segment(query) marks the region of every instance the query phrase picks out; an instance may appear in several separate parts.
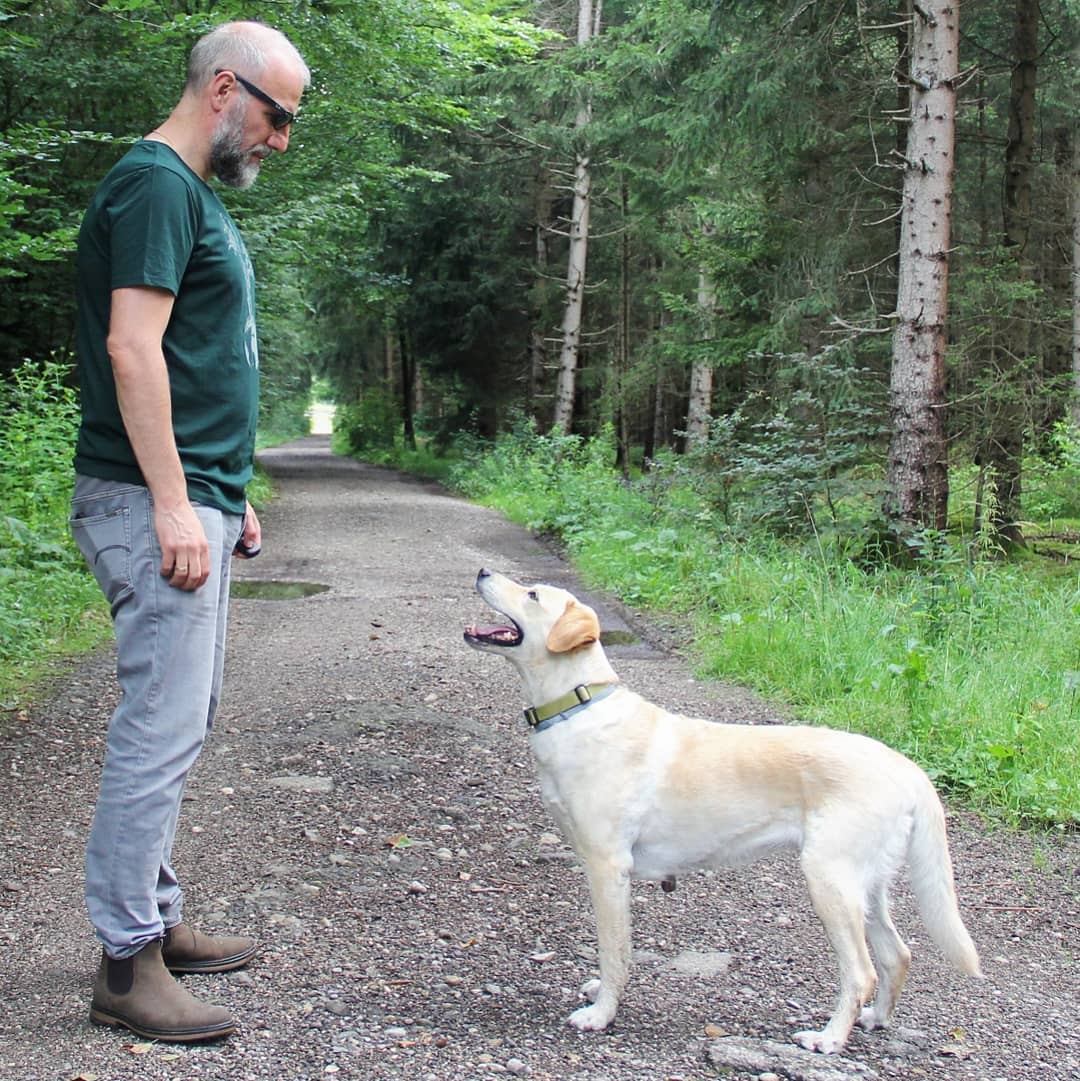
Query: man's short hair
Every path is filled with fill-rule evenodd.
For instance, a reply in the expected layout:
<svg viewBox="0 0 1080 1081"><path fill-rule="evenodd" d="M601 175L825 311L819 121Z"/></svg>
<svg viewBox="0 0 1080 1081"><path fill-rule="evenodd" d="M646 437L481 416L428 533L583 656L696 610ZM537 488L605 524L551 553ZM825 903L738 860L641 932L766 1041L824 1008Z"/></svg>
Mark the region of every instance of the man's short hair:
<svg viewBox="0 0 1080 1081"><path fill-rule="evenodd" d="M188 60L186 87L193 89L201 88L212 79L216 70L235 68L249 77L257 76L265 69L271 57L276 54L288 56L294 61L306 87L310 82L310 71L297 50L284 34L264 24L253 22L231 22L219 26L202 37L193 48Z"/></svg>

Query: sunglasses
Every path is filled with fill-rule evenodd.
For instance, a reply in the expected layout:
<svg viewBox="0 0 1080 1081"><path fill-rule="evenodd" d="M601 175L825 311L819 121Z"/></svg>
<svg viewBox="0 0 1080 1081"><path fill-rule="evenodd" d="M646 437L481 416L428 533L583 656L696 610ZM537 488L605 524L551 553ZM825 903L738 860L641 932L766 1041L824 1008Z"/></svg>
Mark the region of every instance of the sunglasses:
<svg viewBox="0 0 1080 1081"><path fill-rule="evenodd" d="M296 122L296 114L286 109L256 85L235 72L229 72L247 92L267 105L272 111L270 115L271 126L276 130L281 130ZM217 75L229 69L216 69L213 74Z"/></svg>

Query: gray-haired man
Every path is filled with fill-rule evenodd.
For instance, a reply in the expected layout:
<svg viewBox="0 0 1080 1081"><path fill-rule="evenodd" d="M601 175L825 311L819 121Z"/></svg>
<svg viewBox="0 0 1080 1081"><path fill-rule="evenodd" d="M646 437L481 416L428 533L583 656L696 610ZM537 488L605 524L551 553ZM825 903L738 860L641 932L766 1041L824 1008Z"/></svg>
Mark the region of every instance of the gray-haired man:
<svg viewBox="0 0 1080 1081"><path fill-rule="evenodd" d="M222 972L246 964L257 948L253 938L203 935L182 922L182 894L170 856L185 780L212 722L220 693L231 555L254 551L261 542L260 525L244 494L252 470L259 376L252 267L232 219L207 181L213 176L234 187L249 187L266 157L288 147L291 123L310 75L296 49L278 32L259 23L233 22L206 34L192 50L184 93L168 119L131 149L102 182L83 220L78 249L78 349L83 415L75 455L72 530L111 606L117 645L121 699L110 723L99 795L87 849L86 888L88 911L103 949L91 1006L91 1020L158 1040L185 1041L224 1037L236 1027L227 1010L200 1002L170 976L171 972Z"/></svg>

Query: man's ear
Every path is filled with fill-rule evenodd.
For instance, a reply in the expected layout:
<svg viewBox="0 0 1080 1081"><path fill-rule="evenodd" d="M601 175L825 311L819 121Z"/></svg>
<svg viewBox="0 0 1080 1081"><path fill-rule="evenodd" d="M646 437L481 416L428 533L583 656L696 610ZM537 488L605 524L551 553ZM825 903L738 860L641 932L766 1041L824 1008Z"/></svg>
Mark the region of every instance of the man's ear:
<svg viewBox="0 0 1080 1081"><path fill-rule="evenodd" d="M571 599L567 604L565 611L552 628L547 639L547 649L554 653L566 653L598 641L600 636L600 627L598 617L592 608Z"/></svg>

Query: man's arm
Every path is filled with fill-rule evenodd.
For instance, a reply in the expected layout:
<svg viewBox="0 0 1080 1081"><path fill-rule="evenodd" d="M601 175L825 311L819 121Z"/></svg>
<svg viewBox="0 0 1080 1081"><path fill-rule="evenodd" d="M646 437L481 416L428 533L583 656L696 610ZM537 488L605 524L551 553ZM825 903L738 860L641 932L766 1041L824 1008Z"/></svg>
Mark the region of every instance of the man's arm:
<svg viewBox="0 0 1080 1081"><path fill-rule="evenodd" d="M153 498L155 531L162 553L161 573L172 586L191 592L204 584L210 574L209 548L204 528L188 498L186 484L173 432L170 387L161 341L171 316L174 299L169 291L146 286L113 290L107 348L112 363L120 411L140 469Z"/></svg>

